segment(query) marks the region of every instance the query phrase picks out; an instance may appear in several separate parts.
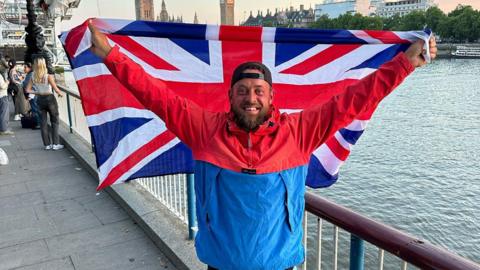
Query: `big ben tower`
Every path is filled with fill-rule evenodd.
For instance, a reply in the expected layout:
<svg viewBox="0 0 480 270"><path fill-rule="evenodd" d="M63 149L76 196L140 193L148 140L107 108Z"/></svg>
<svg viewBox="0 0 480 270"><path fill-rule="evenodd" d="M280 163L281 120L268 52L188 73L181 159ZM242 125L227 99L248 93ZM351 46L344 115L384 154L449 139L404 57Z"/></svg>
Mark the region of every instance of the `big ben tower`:
<svg viewBox="0 0 480 270"><path fill-rule="evenodd" d="M136 19L139 20L147 20L152 21L155 19L154 14L154 9L153 0L135 0L136 15Z"/></svg>
<svg viewBox="0 0 480 270"><path fill-rule="evenodd" d="M234 0L220 0L221 21L221 24L224 25L234 25Z"/></svg>

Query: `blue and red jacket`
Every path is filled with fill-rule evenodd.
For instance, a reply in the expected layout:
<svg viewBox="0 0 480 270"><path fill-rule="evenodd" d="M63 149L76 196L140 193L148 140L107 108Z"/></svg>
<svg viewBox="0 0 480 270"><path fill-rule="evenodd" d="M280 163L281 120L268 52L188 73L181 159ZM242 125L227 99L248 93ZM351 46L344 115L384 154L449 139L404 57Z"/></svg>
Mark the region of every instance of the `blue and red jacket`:
<svg viewBox="0 0 480 270"><path fill-rule="evenodd" d="M115 46L104 61L111 72L144 106L158 115L172 132L191 149L195 160L195 184L198 231L195 241L197 255L201 261L220 270L231 269L265 269L272 270L285 269L304 262L304 249L301 242L303 232L301 223L304 211L305 182L308 162L312 152L336 132L347 125L358 115L374 107L415 69L402 52L370 75L350 86L341 94L324 103L293 114L280 113L274 108L269 117L256 131L246 132L237 126L231 113L207 111L191 101L175 94L162 81L148 75L142 68L120 52Z"/></svg>

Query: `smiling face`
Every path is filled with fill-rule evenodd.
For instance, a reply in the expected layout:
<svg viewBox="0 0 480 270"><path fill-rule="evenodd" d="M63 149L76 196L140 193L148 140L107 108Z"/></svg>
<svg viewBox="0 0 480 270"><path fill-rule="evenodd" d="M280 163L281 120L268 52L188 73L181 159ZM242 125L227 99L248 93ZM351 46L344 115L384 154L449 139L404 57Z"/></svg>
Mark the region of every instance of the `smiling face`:
<svg viewBox="0 0 480 270"><path fill-rule="evenodd" d="M236 82L229 91L229 96L231 109L235 116L235 121L239 127L247 131L255 130L265 121L273 100L273 92L269 83L262 79L250 78L245 78ZM241 73L251 73L262 74L261 71L254 69L246 69Z"/></svg>

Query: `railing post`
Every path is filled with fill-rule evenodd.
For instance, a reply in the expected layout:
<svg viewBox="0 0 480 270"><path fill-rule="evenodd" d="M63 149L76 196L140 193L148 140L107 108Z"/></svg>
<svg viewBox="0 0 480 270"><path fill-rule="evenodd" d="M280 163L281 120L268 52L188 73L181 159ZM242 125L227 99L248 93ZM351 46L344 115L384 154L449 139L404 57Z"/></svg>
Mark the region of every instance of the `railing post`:
<svg viewBox="0 0 480 270"><path fill-rule="evenodd" d="M350 270L363 270L364 268L364 240L353 234L351 234L350 251Z"/></svg>
<svg viewBox="0 0 480 270"><path fill-rule="evenodd" d="M70 133L73 133L72 124L71 108L70 103L70 96L68 92L66 92L67 107L68 115L69 127Z"/></svg>
<svg viewBox="0 0 480 270"><path fill-rule="evenodd" d="M194 174L187 174L187 192L188 214L188 221L189 235L189 239L192 240L195 238L197 223L196 225L195 202L194 181Z"/></svg>

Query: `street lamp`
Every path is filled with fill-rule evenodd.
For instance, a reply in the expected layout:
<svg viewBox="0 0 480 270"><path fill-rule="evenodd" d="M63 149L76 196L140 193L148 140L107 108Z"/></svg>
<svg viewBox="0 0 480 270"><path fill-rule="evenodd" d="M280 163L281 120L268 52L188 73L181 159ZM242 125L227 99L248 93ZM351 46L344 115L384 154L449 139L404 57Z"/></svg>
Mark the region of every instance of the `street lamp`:
<svg viewBox="0 0 480 270"><path fill-rule="evenodd" d="M28 24L25 29L26 33L25 42L27 46L27 49L25 53L24 61L32 63L34 58L41 57L45 58L49 75L54 73L52 63L52 57L45 48L45 38L43 34L43 30L41 26L37 22L37 17L35 13L34 7L33 0L27 0L27 14Z"/></svg>

